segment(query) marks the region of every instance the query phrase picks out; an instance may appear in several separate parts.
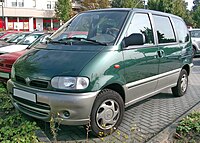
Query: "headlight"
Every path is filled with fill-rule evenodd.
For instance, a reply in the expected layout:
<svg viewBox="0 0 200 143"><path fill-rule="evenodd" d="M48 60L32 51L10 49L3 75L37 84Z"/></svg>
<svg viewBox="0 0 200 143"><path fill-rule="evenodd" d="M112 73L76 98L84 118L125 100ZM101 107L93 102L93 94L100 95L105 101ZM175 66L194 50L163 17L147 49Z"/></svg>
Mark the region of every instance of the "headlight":
<svg viewBox="0 0 200 143"><path fill-rule="evenodd" d="M89 84L89 79L86 77L54 77L53 79L52 77L51 83L52 87L59 89L66 89L70 90L83 89L87 88Z"/></svg>
<svg viewBox="0 0 200 143"><path fill-rule="evenodd" d="M14 79L15 77L15 70L14 66L12 66L11 71L11 79Z"/></svg>

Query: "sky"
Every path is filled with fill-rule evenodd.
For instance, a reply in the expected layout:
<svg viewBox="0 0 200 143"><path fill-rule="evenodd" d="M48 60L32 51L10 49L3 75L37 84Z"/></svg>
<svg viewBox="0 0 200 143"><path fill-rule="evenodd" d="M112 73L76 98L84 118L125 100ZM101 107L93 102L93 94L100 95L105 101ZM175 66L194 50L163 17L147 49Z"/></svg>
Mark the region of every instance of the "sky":
<svg viewBox="0 0 200 143"><path fill-rule="evenodd" d="M188 9L191 10L193 5L193 0L186 0L184 1L188 2Z"/></svg>

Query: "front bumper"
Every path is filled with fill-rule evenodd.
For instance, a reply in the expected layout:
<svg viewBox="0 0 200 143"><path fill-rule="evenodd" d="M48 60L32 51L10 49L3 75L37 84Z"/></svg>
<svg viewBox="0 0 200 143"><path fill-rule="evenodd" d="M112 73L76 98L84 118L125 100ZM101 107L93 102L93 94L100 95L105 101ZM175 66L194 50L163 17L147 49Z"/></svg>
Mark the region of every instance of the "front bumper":
<svg viewBox="0 0 200 143"><path fill-rule="evenodd" d="M7 87L9 96L10 96L14 106L19 110L24 113L28 115L45 121L49 121L51 119L52 115L54 116L56 121L58 121L62 124L69 125L85 125L89 123L90 114L92 109L93 104L97 95L99 91L95 92L83 93L68 93L62 92L48 91L36 89L21 85L13 82L14 81L9 80L7 83ZM18 96L14 96L13 93L14 89L16 89L22 91L23 95L19 95L22 97L27 95L23 93L29 93L36 96L35 101L36 99L36 103L31 101L26 98L21 98ZM66 112L70 113L70 117L66 117Z"/></svg>

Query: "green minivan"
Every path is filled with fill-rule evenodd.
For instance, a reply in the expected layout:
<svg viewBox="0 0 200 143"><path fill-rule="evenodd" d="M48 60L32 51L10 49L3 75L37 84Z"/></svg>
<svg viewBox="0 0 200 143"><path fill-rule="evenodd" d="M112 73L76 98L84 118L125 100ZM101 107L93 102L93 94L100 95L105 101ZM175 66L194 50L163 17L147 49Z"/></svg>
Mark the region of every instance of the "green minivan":
<svg viewBox="0 0 200 143"><path fill-rule="evenodd" d="M137 102L159 93L164 89L171 88L172 92L175 96L181 96L186 93L188 85L188 76L190 73L192 65L192 51L190 35L184 22L180 17L170 14L154 11L141 9L119 8L113 8L109 9L103 9L84 12L77 15L60 27L56 32L52 34L47 43L40 44L17 60L12 67L11 78L7 83L8 93L15 107L22 112L36 118L47 121L54 115L55 119L66 125L86 125L90 123L91 129L96 136L100 133L109 134L119 126L123 118L125 108Z"/></svg>

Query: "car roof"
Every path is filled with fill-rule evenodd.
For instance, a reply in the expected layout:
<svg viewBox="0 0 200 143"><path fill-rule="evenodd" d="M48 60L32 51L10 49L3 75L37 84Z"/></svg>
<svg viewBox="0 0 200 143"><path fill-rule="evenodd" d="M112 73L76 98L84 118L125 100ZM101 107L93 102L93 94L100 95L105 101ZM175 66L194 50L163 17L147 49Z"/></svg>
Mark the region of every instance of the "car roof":
<svg viewBox="0 0 200 143"><path fill-rule="evenodd" d="M128 11L139 12L143 12L155 14L159 15L168 16L177 17L175 18L183 19L178 16L168 13L166 13L158 11L145 9L133 8L108 8L106 9L102 9L94 10L90 10L82 13L92 12L105 11Z"/></svg>

